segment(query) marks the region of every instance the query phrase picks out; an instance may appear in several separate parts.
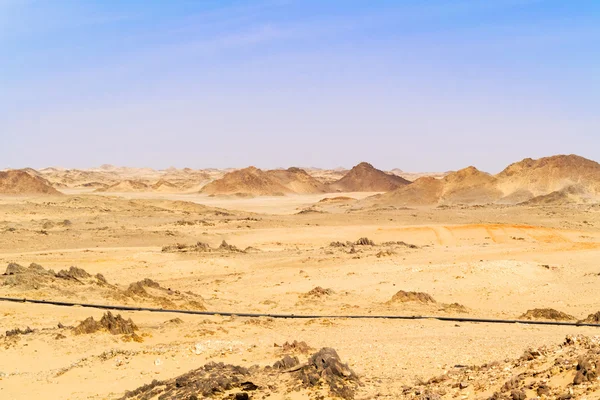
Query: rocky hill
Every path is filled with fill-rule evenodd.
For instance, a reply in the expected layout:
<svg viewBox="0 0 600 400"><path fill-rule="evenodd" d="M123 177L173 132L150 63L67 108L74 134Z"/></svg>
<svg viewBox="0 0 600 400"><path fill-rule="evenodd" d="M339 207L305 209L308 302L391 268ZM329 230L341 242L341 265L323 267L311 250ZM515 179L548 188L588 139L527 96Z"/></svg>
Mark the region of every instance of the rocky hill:
<svg viewBox="0 0 600 400"><path fill-rule="evenodd" d="M375 168L370 163L362 162L354 167L345 175L340 179L330 185L331 191L344 192L388 192L409 184L409 181L397 175L389 174Z"/></svg>
<svg viewBox="0 0 600 400"><path fill-rule="evenodd" d="M282 195L294 192L284 185L268 173L253 166L227 173L221 178L209 183L200 190L201 193L212 195L227 195L240 194L262 196Z"/></svg>
<svg viewBox="0 0 600 400"><path fill-rule="evenodd" d="M50 183L41 177L29 173L24 170L9 170L7 171L0 171L0 194L17 195L61 195L61 193L50 185Z"/></svg>

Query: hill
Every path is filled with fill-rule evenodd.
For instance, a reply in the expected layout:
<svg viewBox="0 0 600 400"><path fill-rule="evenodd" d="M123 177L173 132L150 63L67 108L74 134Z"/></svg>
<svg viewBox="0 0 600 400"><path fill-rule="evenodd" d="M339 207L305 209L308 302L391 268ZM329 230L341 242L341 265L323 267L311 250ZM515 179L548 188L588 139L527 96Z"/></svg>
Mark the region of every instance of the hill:
<svg viewBox="0 0 600 400"><path fill-rule="evenodd" d="M468 167L458 171L450 173L440 180L433 177L422 177L411 183L390 192L368 198L362 202L366 205L389 206L429 206L441 204L470 204L491 203L503 195L496 187L496 178L473 167Z"/></svg>
<svg viewBox="0 0 600 400"><path fill-rule="evenodd" d="M199 192L211 195L223 195L242 194L262 196L282 195L284 194L293 193L293 191L285 186L270 174L253 166L246 168L230 172L226 174L221 178L207 184Z"/></svg>
<svg viewBox="0 0 600 400"><path fill-rule="evenodd" d="M448 204L519 204L532 205L585 203L597 201L600 191L600 164L576 155L559 155L535 160L528 158L510 165L497 175L493 175L480 171L474 167L469 167L447 174L443 179L421 178L411 184L381 195L368 198L360 203L364 206L410 206Z"/></svg>
<svg viewBox="0 0 600 400"><path fill-rule="evenodd" d="M9 170L7 171L0 171L0 194L19 195L63 195L61 193L51 186L49 182L39 176L33 175L23 170Z"/></svg>
<svg viewBox="0 0 600 400"><path fill-rule="evenodd" d="M405 206L426 206L437 205L443 193L444 184L442 180L431 177L422 177L410 184L399 188L393 191L367 198L362 203L366 205L407 207Z"/></svg>
<svg viewBox="0 0 600 400"><path fill-rule="evenodd" d="M176 192L181 190L181 188L175 184L171 182L164 179L161 179L149 187L154 191L161 192Z"/></svg>
<svg viewBox="0 0 600 400"><path fill-rule="evenodd" d="M443 192L440 201L445 204L485 204L494 202L502 197L502 193L497 187L497 179L493 176L487 173L483 172L472 166L447 174L442 180L443 184Z"/></svg>
<svg viewBox="0 0 600 400"><path fill-rule="evenodd" d="M151 188L146 184L142 182L133 180L125 180L120 182L119 182L104 188L100 188L95 191L98 192L118 192L122 193L131 192L142 192L151 191Z"/></svg>
<svg viewBox="0 0 600 400"><path fill-rule="evenodd" d="M326 193L328 191L328 187L318 180L310 175L303 169L293 167L285 170L270 170L266 173L275 180L293 192L300 194Z"/></svg>
<svg viewBox="0 0 600 400"><path fill-rule="evenodd" d="M575 155L558 155L535 160L528 158L510 165L496 176L499 189L503 191L505 195L522 190L530 191L532 197L548 194L573 185L577 185L595 194L600 193L600 163Z"/></svg>
<svg viewBox="0 0 600 400"><path fill-rule="evenodd" d="M573 204L579 204L589 202L595 197L582 187L577 185L573 185L551 193L534 197L524 202L520 203L521 205L538 206L551 206Z"/></svg>
<svg viewBox="0 0 600 400"><path fill-rule="evenodd" d="M375 168L370 163L362 162L354 167L345 175L340 179L329 186L332 191L345 192L388 192L409 184L409 181L397 175L389 174Z"/></svg>

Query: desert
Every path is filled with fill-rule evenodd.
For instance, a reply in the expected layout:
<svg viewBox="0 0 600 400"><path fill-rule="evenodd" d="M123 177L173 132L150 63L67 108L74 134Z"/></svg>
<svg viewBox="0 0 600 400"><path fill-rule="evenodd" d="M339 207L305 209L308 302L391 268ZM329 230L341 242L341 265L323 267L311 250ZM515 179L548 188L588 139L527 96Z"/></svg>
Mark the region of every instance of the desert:
<svg viewBox="0 0 600 400"><path fill-rule="evenodd" d="M0 174L0 247L2 314L0 395L12 399L38 397L78 399L247 398L443 399L448 398L597 398L600 386L594 377L600 343L597 339L600 307L597 260L600 252L600 199L598 191L600 164L574 155L519 161L495 176L470 167L458 171L420 176L411 182L363 162L332 181L335 172L297 168L264 171L257 168L216 171L189 170L167 171L110 167L88 170L7 170Z"/></svg>
<svg viewBox="0 0 600 400"><path fill-rule="evenodd" d="M0 400L600 400L600 1L516 0L378 0L374 1L244 0L0 0Z"/></svg>

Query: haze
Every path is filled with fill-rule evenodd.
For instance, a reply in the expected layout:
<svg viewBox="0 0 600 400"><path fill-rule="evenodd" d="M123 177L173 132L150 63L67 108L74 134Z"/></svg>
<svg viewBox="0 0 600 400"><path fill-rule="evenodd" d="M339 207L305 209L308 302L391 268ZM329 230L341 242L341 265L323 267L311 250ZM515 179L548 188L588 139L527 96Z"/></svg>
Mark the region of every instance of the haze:
<svg viewBox="0 0 600 400"><path fill-rule="evenodd" d="M286 166L349 167L365 159L384 169L399 168L410 171L443 171L461 168L468 162L492 173L521 158L573 153L599 160L600 82L598 71L600 32L600 3L593 1L532 1L524 0L466 1L235 1L169 2L159 1L81 2L0 0L0 159L2 168L61 166L83 168L105 164L157 167L244 167L252 164L265 169Z"/></svg>

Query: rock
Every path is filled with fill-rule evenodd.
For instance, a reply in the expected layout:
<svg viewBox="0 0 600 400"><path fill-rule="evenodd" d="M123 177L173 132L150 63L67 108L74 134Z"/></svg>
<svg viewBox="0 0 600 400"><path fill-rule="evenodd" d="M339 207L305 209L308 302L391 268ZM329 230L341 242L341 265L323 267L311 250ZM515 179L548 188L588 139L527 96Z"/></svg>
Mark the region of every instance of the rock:
<svg viewBox="0 0 600 400"><path fill-rule="evenodd" d="M560 321L566 321L575 320L575 317L560 311L553 309L549 308L537 309L528 310L528 311L520 316L519 319L526 320L531 320L542 319Z"/></svg>
<svg viewBox="0 0 600 400"><path fill-rule="evenodd" d="M430 295L426 293L422 292L408 292L401 290L394 295L388 303L389 304L393 303L398 302L402 303L407 302L430 303L436 303L435 299Z"/></svg>
<svg viewBox="0 0 600 400"><path fill-rule="evenodd" d="M288 352L295 353L301 353L305 354L312 350L310 346L309 346L303 341L299 342L295 340L292 343L286 342L281 346L281 351L285 353L290 353Z"/></svg>
<svg viewBox="0 0 600 400"><path fill-rule="evenodd" d="M4 275L13 275L23 273L27 271L27 268L15 263L9 263L5 271Z"/></svg>
<svg viewBox="0 0 600 400"><path fill-rule="evenodd" d="M72 330L76 334L87 334L99 331L107 331L113 335L124 334L132 334L138 329L131 319L125 320L120 314L115 317L110 311L105 313L100 321L95 321L93 317L90 317L83 321L76 327Z"/></svg>
<svg viewBox="0 0 600 400"><path fill-rule="evenodd" d="M313 354L306 363L300 364L298 358L287 355L271 367L262 367L254 366L249 368L221 363L210 362L199 368L174 378L163 381L153 381L132 391L126 392L122 399L146 400L151 398L174 399L207 398L232 399L250 399L248 392L255 392L254 398L282 398L292 391L304 390L300 398L307 398L307 389L311 392L324 390L329 392L324 398L333 398L353 399L355 391L360 383L352 370L340 360L336 350L329 348L324 348ZM258 385L253 382L269 382L269 385ZM281 379L277 375L284 374Z"/></svg>
<svg viewBox="0 0 600 400"><path fill-rule="evenodd" d="M299 359L296 357L292 357L288 355L287 354L284 358L276 362L273 366L273 368L277 369L286 370L291 368L294 367L299 364Z"/></svg>
<svg viewBox="0 0 600 400"><path fill-rule="evenodd" d="M596 368L596 360L593 360L582 355L578 360L576 377L574 377L573 384L577 385L581 384L585 382L591 382L595 381L597 377Z"/></svg>
<svg viewBox="0 0 600 400"><path fill-rule="evenodd" d="M526 400L527 397L526 396L525 392L521 390L512 390L511 393L511 400Z"/></svg>
<svg viewBox="0 0 600 400"><path fill-rule="evenodd" d="M329 288L325 289L319 286L317 286L305 294L305 297L318 297L329 296L335 293L333 290Z"/></svg>

